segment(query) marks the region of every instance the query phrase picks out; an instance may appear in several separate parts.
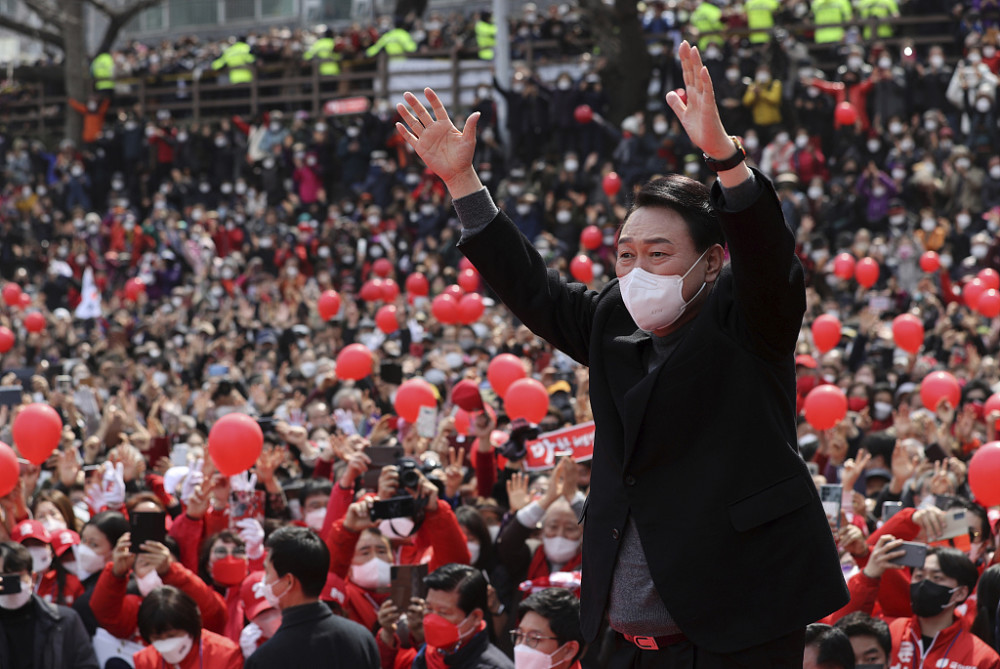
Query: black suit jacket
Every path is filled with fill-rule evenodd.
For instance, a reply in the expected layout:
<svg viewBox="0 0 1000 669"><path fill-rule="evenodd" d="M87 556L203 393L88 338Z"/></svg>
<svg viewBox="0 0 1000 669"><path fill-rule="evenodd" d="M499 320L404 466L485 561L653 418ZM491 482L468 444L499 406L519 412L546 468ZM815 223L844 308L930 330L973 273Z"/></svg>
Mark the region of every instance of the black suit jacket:
<svg viewBox="0 0 1000 669"><path fill-rule="evenodd" d="M355 669L380 669L381 662L374 636L362 626L345 618L334 615L324 603L316 602L288 608L282 611L282 622L274 636L259 647L245 662L245 669L289 669L293 667L322 667L331 666Z"/></svg>
<svg viewBox="0 0 1000 669"><path fill-rule="evenodd" d="M718 184L711 195L725 233L731 258L676 349L662 367L649 374L643 360L651 336L637 327L623 303L616 279L598 293L562 280L556 271L546 269L542 258L502 212L483 230L460 246L501 299L534 332L590 368L590 389L596 432L590 496L582 514L585 521L582 588L582 631L589 642L595 638L604 616L620 539L630 513L635 521L657 591L682 631L697 645L721 654L747 648L797 630L848 603L848 595L832 537L813 482L796 448L794 350L805 306L802 268L794 253L794 237L783 221L774 188L758 171L759 197L743 212L724 210Z"/></svg>

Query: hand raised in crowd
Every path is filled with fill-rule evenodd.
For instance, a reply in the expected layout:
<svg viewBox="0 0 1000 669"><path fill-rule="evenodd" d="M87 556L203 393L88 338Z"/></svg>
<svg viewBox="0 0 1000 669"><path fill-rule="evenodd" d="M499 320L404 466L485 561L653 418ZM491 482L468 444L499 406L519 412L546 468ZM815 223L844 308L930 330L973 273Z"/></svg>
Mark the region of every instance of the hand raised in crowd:
<svg viewBox="0 0 1000 669"><path fill-rule="evenodd" d="M352 532L359 533L364 530L375 526L375 523L371 520L370 511L372 507L373 498L367 497L349 505L348 509L343 521L343 527Z"/></svg>
<svg viewBox="0 0 1000 669"><path fill-rule="evenodd" d="M434 113L433 117L413 93L404 93L405 104L399 103L396 108L404 122L396 124L397 131L425 163L447 186L454 199L479 190L482 185L473 167L476 139L476 129L480 116L478 111L469 116L463 129L459 131L453 123L440 99L432 89L424 88L424 94Z"/></svg>
<svg viewBox="0 0 1000 669"><path fill-rule="evenodd" d="M275 472L285 459L286 451L283 447L273 447L262 452L256 463L256 470L259 482L263 484L268 491L273 493L280 492L281 488L279 483L275 480Z"/></svg>
<svg viewBox="0 0 1000 669"><path fill-rule="evenodd" d="M396 646L396 642L395 637L397 628L397 624L400 619L402 614L398 608L391 599L387 599L382 603L377 612L377 617L380 629L378 633L382 643L391 648Z"/></svg>
<svg viewBox="0 0 1000 669"><path fill-rule="evenodd" d="M451 499L455 497L459 492L464 476L465 449L462 447L456 450L453 446L448 449L448 463L445 469L445 494L447 498Z"/></svg>
<svg viewBox="0 0 1000 669"><path fill-rule="evenodd" d="M133 567L137 556L131 552L131 536L129 532L125 532L118 540L112 552L112 571L115 576L119 578L124 578Z"/></svg>
<svg viewBox="0 0 1000 669"><path fill-rule="evenodd" d="M879 579L888 569L899 568L902 566L890 562L906 554L901 547L904 541L889 534L881 536L871 550L871 554L863 572L868 578Z"/></svg>
<svg viewBox="0 0 1000 669"><path fill-rule="evenodd" d="M531 501L531 497L529 491L529 478L526 473L518 472L514 472L506 483L506 488L510 511L514 513L528 505Z"/></svg>
<svg viewBox="0 0 1000 669"><path fill-rule="evenodd" d="M545 491L538 503L544 509L548 509L568 488L567 484L568 470L571 464L575 469L575 465L570 458L561 458L557 463L555 467L549 475L549 481Z"/></svg>
<svg viewBox="0 0 1000 669"><path fill-rule="evenodd" d="M346 459L347 465L338 481L338 485L345 490L354 488L355 482L357 478L367 472L371 462L370 457L362 451L358 451L350 454Z"/></svg>
<svg viewBox="0 0 1000 669"><path fill-rule="evenodd" d="M398 468L394 465L387 465L382 468L378 481L377 490L377 495L380 500L387 500L397 495L399 488L399 473Z"/></svg>
<svg viewBox="0 0 1000 669"><path fill-rule="evenodd" d="M863 449L859 449L857 460L850 458L844 461L841 476L841 483L844 490L853 490L855 486L871 459L871 454Z"/></svg>
<svg viewBox="0 0 1000 669"><path fill-rule="evenodd" d="M868 548L863 531L858 526L847 522L845 518L841 523L841 527L836 533L835 538L838 547L855 557L862 557L868 554Z"/></svg>
<svg viewBox="0 0 1000 669"><path fill-rule="evenodd" d="M77 483L81 469L78 458L78 455L75 447L71 447L63 451L58 451L57 463L56 466L60 482L67 488Z"/></svg>
<svg viewBox="0 0 1000 669"><path fill-rule="evenodd" d="M140 552L136 557L134 568L139 576L142 576L150 570L155 570L161 577L166 575L170 567L174 560L169 550L163 543L151 540L143 542L140 548Z"/></svg>
<svg viewBox="0 0 1000 669"><path fill-rule="evenodd" d="M946 520L946 516L945 512L936 507L931 506L916 510L911 519L914 524L918 525L921 529L921 535L928 541L933 541L937 537L941 535L944 530Z"/></svg>
<svg viewBox="0 0 1000 669"><path fill-rule="evenodd" d="M193 520L200 520L207 513L210 503L209 496L203 491L202 486L199 484L193 487L185 503L185 512L187 516Z"/></svg>
<svg viewBox="0 0 1000 669"><path fill-rule="evenodd" d="M426 603L424 599L417 597L412 597L406 612L407 625L413 644L418 646L424 644L423 618L426 611Z"/></svg>

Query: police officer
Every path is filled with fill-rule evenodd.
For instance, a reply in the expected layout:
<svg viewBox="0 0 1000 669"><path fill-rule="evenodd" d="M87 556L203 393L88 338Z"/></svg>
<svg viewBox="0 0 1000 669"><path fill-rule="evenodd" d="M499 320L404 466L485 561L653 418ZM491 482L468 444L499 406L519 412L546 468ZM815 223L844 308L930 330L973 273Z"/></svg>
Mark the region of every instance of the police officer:
<svg viewBox="0 0 1000 669"><path fill-rule="evenodd" d="M228 67L229 80L231 84L243 84L252 82L254 76L252 68L247 67L255 61L255 57L251 52L251 48L242 36L226 48L222 55L212 63L213 71Z"/></svg>

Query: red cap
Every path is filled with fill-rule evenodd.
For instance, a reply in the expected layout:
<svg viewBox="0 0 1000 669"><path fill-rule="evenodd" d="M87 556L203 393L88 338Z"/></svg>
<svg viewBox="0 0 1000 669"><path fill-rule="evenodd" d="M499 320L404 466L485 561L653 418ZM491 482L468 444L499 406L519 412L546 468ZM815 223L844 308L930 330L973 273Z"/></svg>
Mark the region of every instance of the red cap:
<svg viewBox="0 0 1000 669"><path fill-rule="evenodd" d="M452 403L469 412L476 411L482 411L485 407L478 387L475 382L466 379L457 383L452 390L451 397Z"/></svg>
<svg viewBox="0 0 1000 669"><path fill-rule="evenodd" d="M815 369L818 367L818 363L813 356L806 354L802 354L795 357L795 366L803 366L811 369Z"/></svg>
<svg viewBox="0 0 1000 669"><path fill-rule="evenodd" d="M12 533L11 537L15 542L23 543L25 539L35 539L47 543L51 543L52 539L50 534L40 522L36 520L24 520L16 525Z"/></svg>
<svg viewBox="0 0 1000 669"><path fill-rule="evenodd" d="M74 530L62 529L51 534L53 551L57 557L62 556L71 546L80 544L80 537Z"/></svg>
<svg viewBox="0 0 1000 669"><path fill-rule="evenodd" d="M259 585L264 579L265 575L265 571L256 571L250 573L243 581L240 588L240 595L245 607L245 612L247 619L252 621L260 612L273 607L265 600L262 594L259 594Z"/></svg>
<svg viewBox="0 0 1000 669"><path fill-rule="evenodd" d="M326 582L320 595L320 599L324 601L335 601L343 605L346 598L346 584L343 579L333 572L329 572Z"/></svg>

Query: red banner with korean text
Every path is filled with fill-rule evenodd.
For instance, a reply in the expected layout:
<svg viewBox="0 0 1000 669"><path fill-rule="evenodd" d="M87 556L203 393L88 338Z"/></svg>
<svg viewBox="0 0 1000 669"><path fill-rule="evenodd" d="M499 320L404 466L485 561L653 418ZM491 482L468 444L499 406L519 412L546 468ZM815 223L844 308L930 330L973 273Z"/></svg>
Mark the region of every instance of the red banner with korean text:
<svg viewBox="0 0 1000 669"><path fill-rule="evenodd" d="M524 470L529 471L539 471L553 468L558 457L570 457L577 462L589 460L593 457L593 453L595 429L594 421L584 423L539 435L538 439L526 443L527 453L524 460Z"/></svg>

